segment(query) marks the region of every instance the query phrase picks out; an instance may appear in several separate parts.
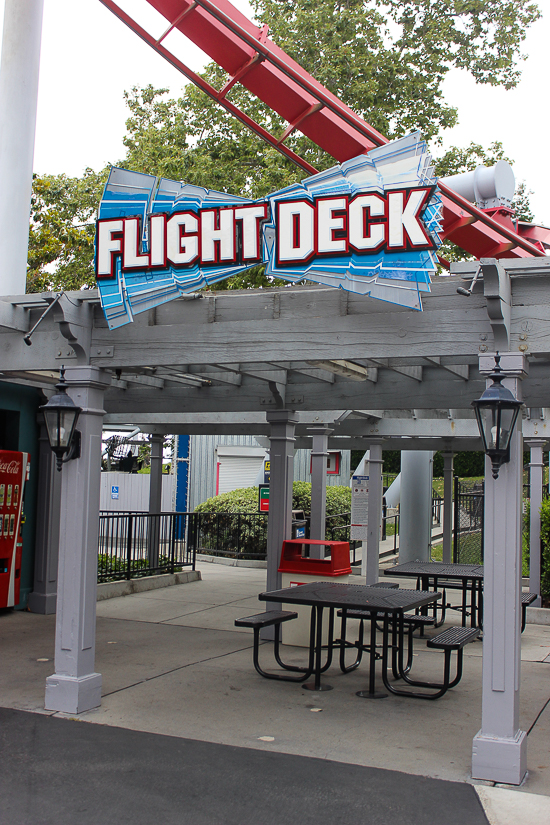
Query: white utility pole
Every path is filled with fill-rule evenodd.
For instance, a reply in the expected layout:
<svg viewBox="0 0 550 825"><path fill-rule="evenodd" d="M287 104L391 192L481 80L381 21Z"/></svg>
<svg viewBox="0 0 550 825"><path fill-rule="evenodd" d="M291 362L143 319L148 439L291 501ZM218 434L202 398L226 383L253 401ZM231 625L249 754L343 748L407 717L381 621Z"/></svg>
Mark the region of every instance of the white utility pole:
<svg viewBox="0 0 550 825"><path fill-rule="evenodd" d="M43 0L5 0L4 22L0 73L0 295L24 294L26 290L28 240L38 88L43 8Z"/></svg>

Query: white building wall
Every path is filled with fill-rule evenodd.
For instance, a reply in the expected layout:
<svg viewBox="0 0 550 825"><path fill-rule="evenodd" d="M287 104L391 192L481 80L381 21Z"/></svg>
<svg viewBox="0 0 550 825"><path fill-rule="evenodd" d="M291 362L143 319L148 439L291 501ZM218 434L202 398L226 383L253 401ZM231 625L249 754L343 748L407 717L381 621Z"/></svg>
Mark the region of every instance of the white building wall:
<svg viewBox="0 0 550 825"><path fill-rule="evenodd" d="M110 511L138 511L147 512L149 507L150 474L137 474L117 472L101 472L100 509ZM173 510L173 494L174 476L170 474L162 474L162 512L169 512ZM112 487L118 487L118 499L112 497Z"/></svg>

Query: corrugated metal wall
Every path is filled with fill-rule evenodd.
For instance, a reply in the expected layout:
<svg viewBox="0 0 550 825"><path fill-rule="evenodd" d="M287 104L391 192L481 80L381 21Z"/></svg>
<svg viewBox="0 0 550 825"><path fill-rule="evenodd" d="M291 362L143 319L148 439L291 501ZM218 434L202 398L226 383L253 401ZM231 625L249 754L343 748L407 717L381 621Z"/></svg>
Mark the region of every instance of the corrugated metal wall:
<svg viewBox="0 0 550 825"><path fill-rule="evenodd" d="M258 447L258 443L253 436L210 436L191 436L190 453L189 498L189 510L192 511L199 504L216 494L216 450L218 446L235 446ZM310 452L306 450L298 450L295 455L294 462L294 479L302 481L311 481L310 470ZM339 475L327 475L327 485L344 486L349 484L350 472L350 451L343 451L341 455L340 471Z"/></svg>

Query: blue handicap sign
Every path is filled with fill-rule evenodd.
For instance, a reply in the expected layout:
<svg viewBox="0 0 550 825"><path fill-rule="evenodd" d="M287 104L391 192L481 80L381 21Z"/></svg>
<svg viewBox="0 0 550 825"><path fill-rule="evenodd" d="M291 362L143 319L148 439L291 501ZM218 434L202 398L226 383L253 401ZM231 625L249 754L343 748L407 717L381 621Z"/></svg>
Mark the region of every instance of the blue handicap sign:
<svg viewBox="0 0 550 825"><path fill-rule="evenodd" d="M117 486L111 486L111 498L114 499L119 499L119 487Z"/></svg>

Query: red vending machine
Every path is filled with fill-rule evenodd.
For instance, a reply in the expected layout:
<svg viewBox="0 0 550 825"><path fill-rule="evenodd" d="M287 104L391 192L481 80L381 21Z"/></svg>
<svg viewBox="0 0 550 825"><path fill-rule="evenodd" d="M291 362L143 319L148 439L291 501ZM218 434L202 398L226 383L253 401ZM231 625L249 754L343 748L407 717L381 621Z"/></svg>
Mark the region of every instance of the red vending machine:
<svg viewBox="0 0 550 825"><path fill-rule="evenodd" d="M23 494L30 467L29 454L21 452L0 451L0 608L13 607L19 603L20 593L20 580L22 553L22 541L21 530Z"/></svg>

